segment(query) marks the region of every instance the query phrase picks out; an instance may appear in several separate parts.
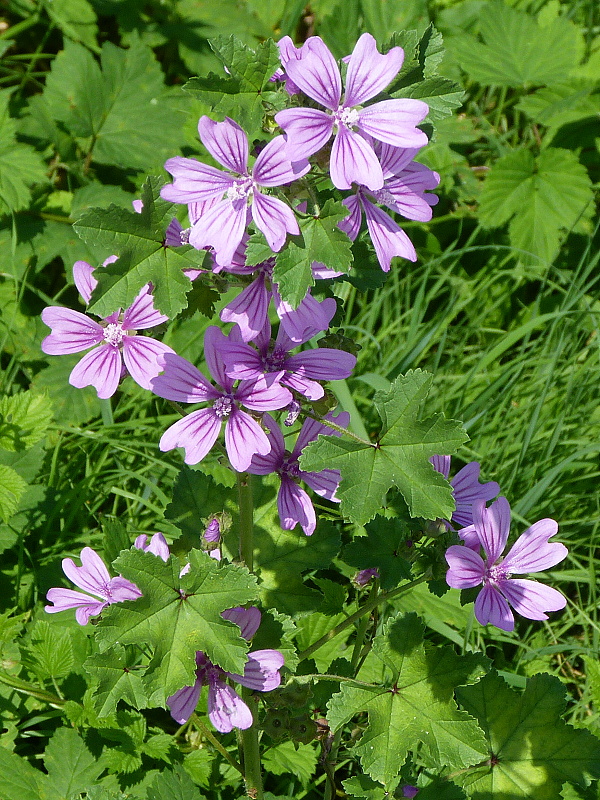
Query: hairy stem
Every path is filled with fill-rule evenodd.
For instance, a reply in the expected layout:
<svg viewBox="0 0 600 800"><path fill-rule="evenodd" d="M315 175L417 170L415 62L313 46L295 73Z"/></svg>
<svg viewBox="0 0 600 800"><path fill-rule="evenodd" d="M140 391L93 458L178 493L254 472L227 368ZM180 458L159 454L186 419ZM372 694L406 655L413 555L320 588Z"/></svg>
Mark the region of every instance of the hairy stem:
<svg viewBox="0 0 600 800"><path fill-rule="evenodd" d="M387 592L382 593L369 599L363 606L332 629L326 634L299 654L299 660L301 661L309 657L321 647L332 639L339 633L352 625L364 615L370 612L380 604L390 600L398 596L431 578L429 572L412 581Z"/></svg>
<svg viewBox="0 0 600 800"><path fill-rule="evenodd" d="M251 476L247 473L237 473L237 481L239 508L239 552L240 558L251 572L253 569L253 500L251 480Z"/></svg>
<svg viewBox="0 0 600 800"><path fill-rule="evenodd" d="M204 738L212 744L215 748L226 760L230 765L243 775L244 773L240 764L234 759L208 727L206 727L195 713L192 716L193 723L202 734Z"/></svg>

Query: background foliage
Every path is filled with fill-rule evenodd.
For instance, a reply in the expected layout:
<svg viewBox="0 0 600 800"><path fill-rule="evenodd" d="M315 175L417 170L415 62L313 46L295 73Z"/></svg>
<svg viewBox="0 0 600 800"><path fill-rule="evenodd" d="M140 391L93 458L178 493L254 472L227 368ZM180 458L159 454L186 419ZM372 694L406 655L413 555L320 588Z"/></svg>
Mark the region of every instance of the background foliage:
<svg viewBox="0 0 600 800"><path fill-rule="evenodd" d="M347 54L365 29L383 44L400 29L407 58L396 91L418 73L436 130L421 160L443 177L433 222L405 224L420 253L418 264L396 263L386 280L360 240L344 258L355 260L348 279L334 286L342 307L337 322L361 347L354 376L335 387L358 435L380 435L391 452L403 425L381 429L381 408L392 385L410 370L434 373L425 411L463 420L471 440L459 450L460 459L481 461L485 480L497 479L523 526L546 515L557 519L570 555L567 566L550 575L571 600L566 611L542 625L521 621L517 636L473 625L471 609L452 594L437 596L422 587L390 603L398 613L361 668L360 680L401 679L413 664L430 657L427 642L459 648L448 657L466 685L481 675L474 651L485 650L498 674L459 690L460 710L440 673L439 684L418 687L422 704L439 703L459 731L467 712L477 719L489 742L503 741L505 766L496 784L471 772L458 782L474 797L594 798L598 792L574 762L545 772L535 739L515 725L498 732L486 696L511 696L537 720L552 721L556 747L584 751L582 729L600 734L599 622L597 609L599 432L598 231L594 200L600 174L600 16L593 0L520 2L453 0L317 0L309 5L297 0L166 0L7 0L0 32L0 343L0 531L2 607L0 618L0 795L4 798L190 798L239 796L239 776L199 741L181 736L169 716L151 704L133 672L127 680L91 649L88 632L62 616L48 618L41 609L46 590L60 582L59 559L92 544L111 560L142 531L197 537L184 520L191 510L206 518L230 477L216 461L199 470L181 469L178 457L157 452L157 433L175 419L168 407L127 380L113 406L67 384L71 358L47 359L39 348L46 330L38 314L52 300L78 307L70 269L77 258L99 265L115 245L89 226L91 206L118 217L138 282L154 280L159 308L173 314L185 306L185 248L166 257L160 242L170 204L158 201L147 218L148 234L131 243L127 224L146 175L161 175L165 159L177 154L205 156L196 134L197 116L210 111L220 119L235 108L246 127L260 125L253 99L277 62L267 37L321 35L338 58ZM278 602L264 633L305 650L342 620L341 578L369 565L331 509L310 543L272 520L273 490L267 486L257 504L261 600ZM312 690L311 708L332 710L329 721L352 744L367 721L344 727L367 693L371 739L390 729L395 752L411 748L408 731L393 722L407 715L397 695L319 682ZM319 743L275 742L265 755L272 797L320 798ZM366 734L339 769L352 776L355 759L367 774L344 781L347 796L377 799L394 766L370 759ZM196 361L217 297L204 292L165 340L184 356ZM388 530L375 541L390 587L410 574L410 552L398 549L413 532ZM254 69L223 77L222 57L233 34L258 51ZM347 640L342 633L300 670L343 674ZM487 748L471 733L457 734L449 763L473 764ZM109 290L97 303L126 304L137 291L116 271L106 273ZM362 456L359 452L332 453L339 439L313 446L306 465ZM360 525L367 523L386 487L373 486L362 507L341 509ZM433 725L416 758L422 770L440 757ZM464 798L458 785L433 781L418 797ZM277 259L282 285L302 286L283 258ZM405 659L392 644L401 633L414 647ZM318 254L326 233L305 230ZM161 295L163 270L178 281ZM140 711L116 707L123 692ZM255 597L250 581L235 603ZM127 557L133 574L143 553ZM217 605L203 612L209 620L218 615ZM132 656L123 640L122 663ZM110 614L102 635L110 639Z"/></svg>

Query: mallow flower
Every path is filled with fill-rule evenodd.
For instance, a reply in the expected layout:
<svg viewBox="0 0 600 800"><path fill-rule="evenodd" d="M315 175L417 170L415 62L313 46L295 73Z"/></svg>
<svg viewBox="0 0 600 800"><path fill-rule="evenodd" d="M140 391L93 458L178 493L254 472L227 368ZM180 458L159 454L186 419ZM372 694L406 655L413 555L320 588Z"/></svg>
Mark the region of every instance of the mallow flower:
<svg viewBox="0 0 600 800"><path fill-rule="evenodd" d="M307 537L312 535L316 527L316 514L310 498L304 489L299 486L299 481L303 481L317 494L333 502L339 502L336 492L341 479L339 470L325 469L319 472L305 472L300 469L298 461L304 447L317 438L320 433L340 436L340 433L315 420L308 419L304 422L291 453L285 449L285 441L280 428L270 415L264 414L263 422L270 432L271 451L266 455L255 455L247 469L251 474L264 475L276 473L280 476L281 483L277 499L278 512L282 528L290 531L299 523ZM348 412L341 412L336 416L330 413L324 418L333 422L342 427L347 427L350 418Z"/></svg>
<svg viewBox="0 0 600 800"><path fill-rule="evenodd" d="M284 109L275 115L276 122L285 132L287 139L287 156L292 162L307 158L321 149L336 130L329 164L331 180L338 189L349 189L354 182L375 190L383 188L384 177L378 158L370 142L376 140L397 147L419 148L427 144L427 135L415 127L428 113L428 104L416 99L389 99L367 106L363 105L385 90L400 70L405 56L401 47L394 47L384 54L378 53L376 41L370 33L363 33L347 61L346 85L343 100L341 74L336 60L320 37L310 37L297 57L288 59L285 66L286 75L305 95L324 106L326 110L305 107Z"/></svg>
<svg viewBox="0 0 600 800"><path fill-rule="evenodd" d="M151 381L161 372L157 360L158 356L174 352L169 346L149 337L136 335L137 330L152 328L169 319L154 308L151 285L147 284L139 293L130 307L123 312L117 311L99 322L78 311L63 307L51 306L44 309L41 316L42 320L52 331L41 343L41 350L50 355L70 354L93 348L73 367L68 382L79 389L89 385L95 386L99 398L106 399L115 393L125 369L138 384L146 389L151 389ZM93 275L94 268L85 261L76 261L73 268L73 275L76 286L86 305L97 283ZM104 264L116 260L116 256L109 259Z"/></svg>
<svg viewBox="0 0 600 800"><path fill-rule="evenodd" d="M228 173L190 158L176 157L167 160L164 168L174 176L174 183L161 188L161 197L179 203L206 202L205 211L192 226L189 235L189 243L197 249L212 245L218 265L227 265L243 237L250 218L264 235L273 251L277 252L283 247L288 233L299 234L299 227L292 209L280 199L264 193L263 190L291 183L308 172L310 166L306 160L297 159L297 163L292 164L286 154L284 137L279 136L269 142L259 154L252 168L248 166L249 148L247 135L237 123L228 117L221 123L204 116L199 119L198 128L200 139L213 158L228 170Z"/></svg>
<svg viewBox="0 0 600 800"><path fill-rule="evenodd" d="M167 562L170 554L169 548L166 540L164 536L161 532L154 533L148 542L148 534L141 534L134 540L134 547L145 552L149 552Z"/></svg>
<svg viewBox="0 0 600 800"><path fill-rule="evenodd" d="M172 716L180 725L187 722L197 706L203 685L208 685L208 713L210 721L219 732L228 734L233 728L246 729L252 725L253 719L251 710L232 687L226 682L228 678L255 691L271 691L280 685L281 679L279 671L284 666L284 658L278 650L259 650L249 652L243 675L227 672L212 663L202 651L196 651L196 680L193 686L185 686L166 700ZM240 626L240 633L245 639L250 640L260 625L261 613L256 607L245 608L238 607L222 612L222 617Z"/></svg>
<svg viewBox="0 0 600 800"><path fill-rule="evenodd" d="M153 380L152 389L159 396L177 402L189 403L208 402L210 407L194 411L169 427L162 436L159 445L162 452L178 447L185 447L185 464L196 464L206 456L218 438L223 422L225 422L225 445L230 462L234 469L240 472L246 471L254 454L266 455L271 447L269 440L258 422L239 406L258 412L283 408L291 402L292 394L275 380L242 381L235 387L236 381L226 374L223 356L223 343L227 339L215 325L206 330L204 341L204 354L210 372L220 386L214 387L197 368L185 359L174 354L166 354L161 362L164 373Z"/></svg>
<svg viewBox="0 0 600 800"><path fill-rule="evenodd" d="M57 613L61 611L74 608L77 622L81 625L86 625L90 617L99 614L108 605L129 600L136 600L143 595L136 585L121 576L111 577L105 564L95 551L88 546L81 550L81 567L76 566L71 558L62 559L62 567L65 575L77 586L90 594L63 588L51 588L46 595L48 601L53 604L45 606L46 613Z"/></svg>
<svg viewBox="0 0 600 800"><path fill-rule="evenodd" d="M480 466L479 462L470 462L459 470L450 482L456 507L450 521L444 520L447 527L452 530L454 525L462 529L459 534L470 545L473 541L475 549L480 549L476 538L463 535L465 529L470 528L473 522L472 505L477 500L483 500L487 502L497 496L500 489L499 484L494 481L487 482L483 484L479 482ZM450 455L436 455L429 459L435 469L448 479L450 471L451 459Z"/></svg>
<svg viewBox="0 0 600 800"><path fill-rule="evenodd" d="M535 523L520 536L503 559L502 554L507 542L510 526L510 507L506 498L500 497L487 509L484 499L474 500L472 508L474 529L486 557L464 545L453 545L445 552L449 568L446 577L447 582L452 588L465 589L483 585L475 602L475 616L482 626L489 623L505 631L512 631L514 627L514 617L509 605L519 614L527 619L544 620L548 618L545 612L559 610L565 607L566 599L560 592L553 588L532 580L512 578L512 575L543 571L556 565L567 556L567 548L561 543L548 541L558 530L558 524L553 519L545 518Z"/></svg>

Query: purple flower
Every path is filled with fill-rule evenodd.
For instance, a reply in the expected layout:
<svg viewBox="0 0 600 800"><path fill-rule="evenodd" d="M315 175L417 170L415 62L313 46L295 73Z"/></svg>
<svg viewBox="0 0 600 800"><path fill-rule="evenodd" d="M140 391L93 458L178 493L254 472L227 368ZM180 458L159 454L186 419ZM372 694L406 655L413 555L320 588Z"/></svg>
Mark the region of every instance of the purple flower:
<svg viewBox="0 0 600 800"><path fill-rule="evenodd" d="M69 383L79 389L92 384L96 388L99 399L111 397L116 391L123 372L123 365L135 381L145 389L151 389L151 380L159 374L158 357L175 351L163 343L148 337L135 335L136 330L155 327L169 319L154 308L150 284L146 284L130 307L122 314L118 310L98 323L82 313L68 308L52 306L45 308L41 315L43 322L53 330L42 342L41 348L46 354L57 355L76 353L94 347L78 363L70 374ZM93 276L93 268L85 261L76 261L73 268L74 281L84 301L88 303L97 281Z"/></svg>
<svg viewBox="0 0 600 800"><path fill-rule="evenodd" d="M355 576L353 581L357 586L362 587L368 584L371 580L380 578L379 570L376 568L368 568L359 571Z"/></svg>
<svg viewBox="0 0 600 800"><path fill-rule="evenodd" d="M471 528L473 521L472 505L477 500L487 501L494 498L500 490L499 484L494 481L483 484L479 483L480 466L479 462L470 462L461 469L450 482L453 492L456 508L452 515L451 522L464 529ZM450 471L451 457L447 456L436 455L429 460L436 470L448 479ZM475 549L479 548L478 541L473 530L473 539L475 543ZM445 519L446 527L453 529L451 523ZM459 535L464 538L463 531L459 531ZM467 539L469 546L471 542Z"/></svg>
<svg viewBox="0 0 600 800"><path fill-rule="evenodd" d="M272 250L279 251L284 245L287 233L299 234L299 228L292 209L278 198L262 193L261 189L288 184L307 173L311 166L303 159L293 165L285 155L285 140L280 135L268 143L258 156L252 170L248 166L249 150L247 136L240 126L230 118L218 123L203 115L198 124L200 138L211 156L231 172L224 172L194 159L175 157L166 162L165 169L173 175L175 182L162 188L161 195L164 199L180 203L214 201L192 226L188 241L198 250L210 244L215 250L215 256L218 264L227 266L243 237L250 217L265 236Z"/></svg>
<svg viewBox="0 0 600 800"><path fill-rule="evenodd" d="M136 600L143 595L136 585L121 576L111 578L103 561L93 549L86 547L81 550L81 566L77 567L71 558L64 558L61 565L65 574L76 586L91 594L87 594L64 588L51 588L46 595L48 602L55 604L44 606L47 613L57 613L64 610L75 608L76 621L81 625L86 625L90 617L99 614L108 605L129 600Z"/></svg>
<svg viewBox="0 0 600 800"><path fill-rule="evenodd" d="M196 680L193 686L184 687L166 700L172 716L180 725L187 722L197 706L202 686L208 683L208 710L209 718L216 729L223 733L229 733L234 727L247 730L253 723L252 712L241 698L225 681L229 678L255 691L271 691L280 685L281 679L279 671L284 664L284 658L278 650L261 650L249 652L243 675L226 672L219 667L214 665L202 651L196 652ZM260 623L260 611L254 607L247 609L236 607L223 612L220 616L239 625L241 635L248 640L254 635Z"/></svg>
<svg viewBox="0 0 600 800"><path fill-rule="evenodd" d="M418 149L403 149L384 144L375 149L380 158L384 180L382 188L369 192L363 185L357 188L354 195L345 199L342 203L349 209L350 215L338 224L353 242L359 234L364 211L368 229L381 267L385 272L389 271L392 257L397 256L416 262L416 252L408 236L392 218L372 202L371 198L409 219L429 222L432 215L431 207L439 201L435 195L426 194L426 190L435 188L439 182L439 175L420 164L411 161Z"/></svg>
<svg viewBox="0 0 600 800"><path fill-rule="evenodd" d="M286 451L283 435L279 427L273 418L266 414L263 419L270 432L271 452L267 455L254 455L248 470L251 474L264 475L276 472L281 477L281 485L278 493L277 502L281 525L284 530L291 530L299 523L307 536L311 536L316 527L316 515L311 501L307 493L297 484L301 479L316 493L333 502L339 502L335 494L340 481L340 474L338 470L326 469L317 473L300 471L298 460L304 447L322 433L340 435L338 432L315 420L309 419L304 422L292 452ZM325 418L344 428L349 424L349 413L342 412L336 416L328 414Z"/></svg>
<svg viewBox="0 0 600 800"><path fill-rule="evenodd" d="M257 350L242 341L238 329L234 328L229 337L223 351L227 374L235 379L257 380L264 376L275 373L280 383L312 400L320 399L324 394L324 389L317 381L337 380L349 377L356 363L356 357L344 351L330 348L315 348L291 355L289 351L299 344L290 339L281 325L275 341L271 341L271 325L267 318L260 335L254 340Z"/></svg>
<svg viewBox="0 0 600 800"><path fill-rule="evenodd" d="M277 43L280 53L280 59L282 66L273 75L270 80L275 81L285 82L285 88L289 95L297 94L301 91L297 85L290 79L286 72L286 67L290 60L297 60L301 58L304 47L310 49L313 37L309 39L297 49L292 40L289 36L283 36Z"/></svg>
<svg viewBox="0 0 600 800"><path fill-rule="evenodd" d="M168 545L162 533L158 532L151 537L149 544L147 534L140 534L135 540L134 547L145 552L149 552L167 562L169 558L170 553Z"/></svg>
<svg viewBox="0 0 600 800"><path fill-rule="evenodd" d="M402 786L402 793L404 798L413 798L417 795L419 790L416 786L410 785L406 785Z"/></svg>
<svg viewBox="0 0 600 800"><path fill-rule="evenodd" d="M290 59L285 66L287 76L309 97L324 106L327 111L310 108L289 108L276 113L275 120L285 131L288 141L287 156L294 161L308 157L324 146L337 128L331 152L330 165L331 180L338 189L349 189L353 181L376 191L383 186L383 173L376 154L370 143L371 138L398 147L419 148L427 143L427 136L415 127L428 114L428 105L422 101L409 99L390 99L363 108L364 103L378 95L394 78L402 66L404 54L400 47L395 47L383 55L378 52L376 42L372 35L365 33L359 39L348 61L345 95L342 102L342 85L339 67L330 51L319 37L309 38L298 59Z"/></svg>
<svg viewBox="0 0 600 800"><path fill-rule="evenodd" d="M485 555L485 560L476 552L464 545L453 545L445 552L449 568L446 578L451 587L461 589L471 588L484 584L475 602L475 616L482 626L489 623L505 631L512 631L514 627L514 618L508 603L523 617L534 620L544 620L548 618L545 611L556 611L565 607L566 599L558 590L534 581L511 578L512 574L522 574L542 571L556 565L567 556L568 550L562 543L551 543L547 541L558 532L558 525L554 520L546 518L535 523L520 536L505 557L500 558L508 540L510 524L510 507L506 498L500 497L487 509L484 500L475 500L472 507L474 527Z"/></svg>
<svg viewBox="0 0 600 800"><path fill-rule="evenodd" d="M242 472L247 469L253 456L257 453L265 455L270 451L270 443L260 424L247 413L240 409L239 404L258 412L280 409L289 404L292 398L290 392L275 381L243 381L234 389L235 381L225 373L223 358L223 344L226 338L218 328L211 326L205 331L204 352L209 371L221 388L214 387L197 368L183 358L176 355L165 355L161 362L165 372L153 380L152 389L157 395L173 401L186 403L209 402L211 407L192 412L168 428L160 439L159 447L163 452L180 446L186 448L185 464L195 464L202 460L210 450L218 437L222 424L225 419L225 445L229 459L235 470Z"/></svg>

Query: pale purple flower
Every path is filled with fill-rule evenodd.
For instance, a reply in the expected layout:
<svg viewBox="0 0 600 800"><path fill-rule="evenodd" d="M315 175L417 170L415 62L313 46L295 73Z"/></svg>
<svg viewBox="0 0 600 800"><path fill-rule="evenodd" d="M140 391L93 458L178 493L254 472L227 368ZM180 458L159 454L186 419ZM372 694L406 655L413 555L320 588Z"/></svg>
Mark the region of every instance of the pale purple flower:
<svg viewBox="0 0 600 800"><path fill-rule="evenodd" d="M412 785L407 784L402 786L402 793L404 798L415 798L419 791L417 787Z"/></svg>
<svg viewBox="0 0 600 800"><path fill-rule="evenodd" d="M286 75L309 97L324 106L328 111L305 107L284 109L276 114L275 120L285 132L288 142L287 154L292 161L307 158L322 148L336 129L330 160L330 174L335 187L348 190L354 181L373 190L381 189L384 180L381 166L370 140L374 139L398 147L419 148L427 143L427 136L415 127L428 113L427 103L412 99L389 99L363 108L366 102L372 99L387 87L401 68L404 56L402 48L395 47L380 55L373 35L366 33L361 36L348 60L345 93L343 101L340 70L332 54L319 37L309 38L298 59L290 59L286 65Z"/></svg>
<svg viewBox="0 0 600 800"><path fill-rule="evenodd" d="M88 594L64 588L51 588L46 595L48 601L53 604L45 606L46 613L55 613L74 608L77 622L81 625L86 625L90 617L99 614L108 605L129 600L135 600L143 595L136 585L121 576L111 578L103 561L93 549L86 547L81 550L81 566L77 567L71 557L62 560L62 569L69 580Z"/></svg>
<svg viewBox="0 0 600 800"><path fill-rule="evenodd" d="M196 464L204 458L213 446L225 421L225 445L229 459L235 470L242 472L247 469L253 456L257 453L265 455L270 451L270 442L258 422L246 412L241 410L240 404L251 410L260 412L283 408L292 400L291 393L275 381L243 381L235 388L235 381L226 374L223 359L223 345L226 338L217 327L211 326L206 330L204 342L204 354L210 372L220 388L213 386L199 370L185 359L174 354L164 356L161 362L165 372L153 380L152 389L157 395L173 401L186 403L209 402L210 407L192 412L166 429L158 445L163 452L180 446L185 448L185 464Z"/></svg>
<svg viewBox="0 0 600 800"><path fill-rule="evenodd" d="M252 712L246 704L226 682L228 678L255 691L271 691L280 685L281 679L279 671L284 666L284 658L278 650L260 650L249 652L243 675L227 672L212 663L202 651L196 652L196 680L193 686L185 686L167 699L172 717L180 724L187 722L197 706L203 684L208 684L208 715L213 725L219 732L228 733L235 727L241 729L248 729L253 723ZM247 609L238 607L222 612L221 616L239 626L241 635L248 640L254 635L260 623L260 611L254 607Z"/></svg>
<svg viewBox="0 0 600 800"><path fill-rule="evenodd" d="M286 156L284 138L280 136L269 142L259 154L251 170L248 165L249 150L247 135L240 126L228 117L221 123L204 116L199 119L198 129L201 140L212 157L231 172L225 172L190 158L174 157L166 162L165 169L173 175L174 182L162 188L161 195L164 199L180 203L213 201L193 225L188 240L197 250L210 245L214 248L217 263L227 266L243 237L250 218L265 236L272 250L277 252L283 247L288 233L299 234L299 228L293 210L281 200L260 190L290 183L308 172L310 165L304 160L297 159L293 165Z"/></svg>
<svg viewBox="0 0 600 800"><path fill-rule="evenodd" d="M366 586L370 581L374 579L378 579L380 576L379 570L376 568L367 568L360 571L354 576L353 581L357 586L362 587Z"/></svg>
<svg viewBox="0 0 600 800"><path fill-rule="evenodd" d="M319 472L305 472L300 469L298 461L303 449L321 433L340 436L340 433L315 420L308 419L304 422L291 453L286 450L283 434L274 419L266 413L262 420L270 432L271 452L267 455L258 455L254 456L248 469L250 473L260 475L276 473L280 476L281 483L277 499L278 509L281 525L284 530L291 530L299 523L307 537L312 535L316 527L316 516L310 497L298 484L300 480L307 484L315 493L333 502L339 502L336 493L341 478L338 470L326 469ZM347 427L350 418L348 412L341 412L336 416L329 414L324 418L333 422L342 427Z"/></svg>
<svg viewBox="0 0 600 800"><path fill-rule="evenodd" d="M508 539L510 524L510 507L506 498L500 497L487 509L484 500L475 500L472 507L473 525L485 556L485 561L479 553L464 545L454 545L448 548L445 556L450 568L445 579L452 588L465 589L484 584L475 602L475 616L482 626L489 623L505 631L512 631L514 627L514 618L509 604L523 617L534 620L544 620L548 618L545 612L560 610L566 606L566 598L555 589L535 581L523 579L513 579L511 575L542 571L556 565L568 555L567 549L563 544L547 541L559 531L557 522L548 518L536 522L519 537L505 557L501 557Z"/></svg>
<svg viewBox="0 0 600 800"><path fill-rule="evenodd" d="M390 269L392 257L397 256L416 262L417 256L413 244L399 225L384 211L375 205L372 200L382 203L392 210L411 220L430 221L432 214L431 207L438 202L437 196L426 193L426 190L435 188L439 183L439 175L422 165L412 161L418 149L410 148L397 148L384 143L375 149L379 156L384 179L383 186L375 191L370 191L363 186L357 187L353 196L346 198L343 203L351 213L338 225L354 242L360 231L363 211L367 223L367 227L381 267L386 273Z"/></svg>
<svg viewBox="0 0 600 800"><path fill-rule="evenodd" d="M169 547L163 534L157 531L151 538L149 542L147 534L141 534L134 540L134 547L145 552L149 552L167 562L170 554Z"/></svg>
<svg viewBox="0 0 600 800"><path fill-rule="evenodd" d="M52 355L71 354L94 348L81 359L70 374L69 383L79 389L92 384L96 388L98 397L104 399L112 396L115 392L125 369L138 384L146 389L151 389L151 380L159 374L158 357L174 351L165 344L149 337L136 335L136 330L151 328L169 320L154 308L151 285L147 284L140 292L129 308L122 313L118 310L99 323L82 313L68 308L53 306L45 308L41 316L43 321L53 331L41 343L42 352ZM93 275L93 267L84 261L76 261L73 268L74 281L84 301L88 303L97 282Z"/></svg>
<svg viewBox="0 0 600 800"><path fill-rule="evenodd" d="M488 501L496 497L500 489L499 484L494 481L487 482L483 484L479 483L480 467L479 462L470 462L458 471L450 483L456 508L452 515L451 521L444 521L449 529L454 529L451 523L462 529L471 528L473 521L472 505L477 500ZM451 457L447 455L437 455L430 458L430 461L436 470L448 480L450 471ZM476 542L476 534L472 540ZM475 549L479 549L477 544ZM463 531L458 534L462 535Z"/></svg>
<svg viewBox="0 0 600 800"><path fill-rule="evenodd" d="M298 48L294 44L292 40L289 36L285 36L276 43L279 50L282 67L278 69L270 79L272 81L285 82L285 88L289 95L297 94L301 91L297 85L290 79L286 72L286 66L290 60L299 60L305 47L310 49L313 39L309 39Z"/></svg>
<svg viewBox="0 0 600 800"><path fill-rule="evenodd" d="M239 329L234 328L223 348L223 354L227 373L231 378L250 380L256 380L264 376L275 374L280 383L312 400L317 400L324 396L324 389L318 381L338 380L348 378L356 363L356 357L347 352L331 348L316 348L300 352L293 355L289 352L301 342L294 342L287 335L283 326L280 326L275 342L271 340L271 325L267 318L260 334L254 340L257 349L243 342Z"/></svg>
<svg viewBox="0 0 600 800"><path fill-rule="evenodd" d="M221 527L218 518L213 518L209 523L203 534L205 542L213 546L208 551L209 556L217 561L221 561L221 550L218 546L221 540Z"/></svg>

